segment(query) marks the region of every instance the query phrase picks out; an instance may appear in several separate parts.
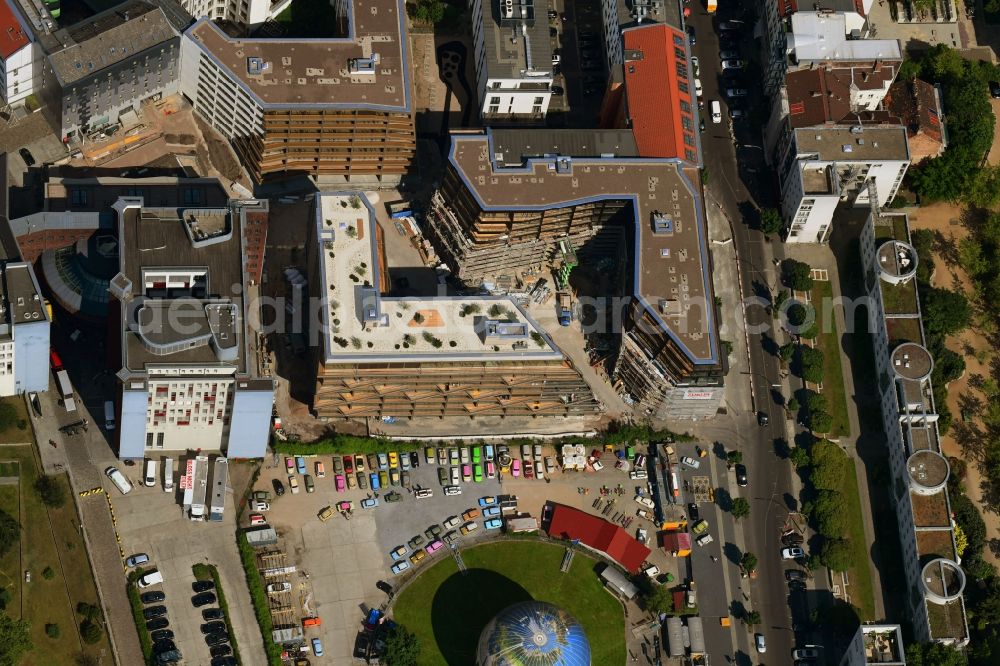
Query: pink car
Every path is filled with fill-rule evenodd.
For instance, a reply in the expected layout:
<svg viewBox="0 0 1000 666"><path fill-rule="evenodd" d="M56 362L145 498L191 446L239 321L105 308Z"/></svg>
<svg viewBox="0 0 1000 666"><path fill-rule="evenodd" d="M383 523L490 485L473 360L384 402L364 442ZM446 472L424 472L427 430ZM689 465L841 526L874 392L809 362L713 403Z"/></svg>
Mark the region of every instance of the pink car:
<svg viewBox="0 0 1000 666"><path fill-rule="evenodd" d="M521 463L519 459L513 459L511 465L511 471L512 475L516 478L520 476Z"/></svg>
<svg viewBox="0 0 1000 666"><path fill-rule="evenodd" d="M432 554L443 547L444 543L440 540L435 540L426 547L426 551L428 555Z"/></svg>
<svg viewBox="0 0 1000 666"><path fill-rule="evenodd" d="M335 477L335 486L337 492L344 492L346 484L344 475L338 473Z"/></svg>

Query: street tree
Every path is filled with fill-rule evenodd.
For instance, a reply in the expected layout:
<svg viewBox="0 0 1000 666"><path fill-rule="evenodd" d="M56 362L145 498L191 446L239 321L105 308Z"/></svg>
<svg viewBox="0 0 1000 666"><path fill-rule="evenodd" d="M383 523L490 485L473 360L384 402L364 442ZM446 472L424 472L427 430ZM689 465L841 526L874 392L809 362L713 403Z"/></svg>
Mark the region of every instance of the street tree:
<svg viewBox="0 0 1000 666"><path fill-rule="evenodd" d="M727 461L727 465L733 465L742 463L743 459L743 455L741 451L737 450L729 450L726 455Z"/></svg>
<svg viewBox="0 0 1000 666"><path fill-rule="evenodd" d="M760 211L760 217L761 231L766 235L776 234L780 232L783 226L783 222L779 211L775 208L765 208Z"/></svg>
<svg viewBox="0 0 1000 666"><path fill-rule="evenodd" d="M758 611L754 610L748 610L741 619L747 625L752 627L761 623L762 620L761 615Z"/></svg>
<svg viewBox="0 0 1000 666"><path fill-rule="evenodd" d="M817 348L805 346L800 346L798 356L797 373L802 379L815 384L823 382L825 357L822 351Z"/></svg>
<svg viewBox="0 0 1000 666"><path fill-rule="evenodd" d="M846 539L841 538L839 539L827 539L823 545L820 554L821 563L833 571L843 572L848 570L852 566L851 549L850 542Z"/></svg>
<svg viewBox="0 0 1000 666"><path fill-rule="evenodd" d="M814 282L811 273L811 266L803 262L792 259L787 259L782 262L782 271L784 284L794 290L799 291L811 291Z"/></svg>
<svg viewBox="0 0 1000 666"><path fill-rule="evenodd" d="M5 554L18 542L20 535L20 526L17 520L9 514L0 509L0 557Z"/></svg>
<svg viewBox="0 0 1000 666"><path fill-rule="evenodd" d="M730 510L731 515L738 520L742 519L748 516L750 512L750 505L747 499L740 497L733 499Z"/></svg>
<svg viewBox="0 0 1000 666"><path fill-rule="evenodd" d="M933 643L911 643L906 649L906 663L910 666L966 666L968 662L964 654L953 646L935 642Z"/></svg>
<svg viewBox="0 0 1000 666"><path fill-rule="evenodd" d="M640 597L640 602L643 608L649 612L654 613L670 612L673 608L672 593L669 587L665 585L659 585L646 578L642 585Z"/></svg>
<svg viewBox="0 0 1000 666"><path fill-rule="evenodd" d="M757 569L758 563L758 559L752 552L744 552L740 561L740 565L743 570L749 574Z"/></svg>
<svg viewBox="0 0 1000 666"><path fill-rule="evenodd" d="M43 503L47 506L54 508L62 507L65 504L66 494L63 486L56 477L47 475L40 475L35 484L35 489Z"/></svg>
<svg viewBox="0 0 1000 666"><path fill-rule="evenodd" d="M388 666L415 666L420 656L420 645L417 636L406 629L403 625L397 624L388 632L383 653L380 659Z"/></svg>

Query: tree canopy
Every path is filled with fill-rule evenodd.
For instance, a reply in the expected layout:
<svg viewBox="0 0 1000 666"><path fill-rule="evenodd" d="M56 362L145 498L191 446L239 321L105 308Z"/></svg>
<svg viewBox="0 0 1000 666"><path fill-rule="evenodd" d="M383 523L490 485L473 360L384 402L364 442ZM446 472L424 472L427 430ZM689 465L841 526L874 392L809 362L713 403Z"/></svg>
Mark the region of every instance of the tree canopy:
<svg viewBox="0 0 1000 666"><path fill-rule="evenodd" d="M967 662L965 655L954 647L935 642L931 643L911 643L906 650L906 663L910 666L966 666Z"/></svg>
<svg viewBox="0 0 1000 666"><path fill-rule="evenodd" d="M5 554L18 542L20 535L20 524L14 517L0 509L0 557Z"/></svg>
<svg viewBox="0 0 1000 666"><path fill-rule="evenodd" d="M812 289L813 285L813 279L811 275L811 266L803 262L792 259L785 259L782 263L782 269L783 281L785 285L797 291L808 291Z"/></svg>
<svg viewBox="0 0 1000 666"><path fill-rule="evenodd" d="M0 666L16 666L20 661L22 656L33 647L29 633L29 626L27 622L21 619L15 620L4 614L0 614Z"/></svg>
<svg viewBox="0 0 1000 666"><path fill-rule="evenodd" d="M387 633L385 647L381 659L388 666L416 666L420 653L420 645L417 636L409 631L402 625L398 624Z"/></svg>

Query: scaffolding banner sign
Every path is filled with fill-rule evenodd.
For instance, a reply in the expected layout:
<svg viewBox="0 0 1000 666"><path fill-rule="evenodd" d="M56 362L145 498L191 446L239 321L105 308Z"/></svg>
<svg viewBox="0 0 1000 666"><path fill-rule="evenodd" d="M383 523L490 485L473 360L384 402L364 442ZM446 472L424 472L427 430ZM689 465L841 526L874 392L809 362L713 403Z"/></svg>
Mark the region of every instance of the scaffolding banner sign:
<svg viewBox="0 0 1000 666"><path fill-rule="evenodd" d="M683 395L683 399L688 400L712 400L715 396L715 391L710 391L686 389Z"/></svg>
<svg viewBox="0 0 1000 666"><path fill-rule="evenodd" d="M186 462L186 472L180 479L179 485L181 490L185 490L189 488L193 487L192 481L194 474L195 461L191 459Z"/></svg>

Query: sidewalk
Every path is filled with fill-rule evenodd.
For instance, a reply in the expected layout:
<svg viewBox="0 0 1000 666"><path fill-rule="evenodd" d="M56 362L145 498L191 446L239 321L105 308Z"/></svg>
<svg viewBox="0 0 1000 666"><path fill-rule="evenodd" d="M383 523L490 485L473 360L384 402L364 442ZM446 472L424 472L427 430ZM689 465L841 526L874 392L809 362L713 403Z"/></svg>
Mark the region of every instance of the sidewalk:
<svg viewBox="0 0 1000 666"><path fill-rule="evenodd" d="M847 412L851 432L837 442L852 459L858 479L858 485L863 515L865 535L869 552L879 553L875 539L874 521L869 486L869 475L857 447L861 430L857 410L857 391L855 387L851 361L844 348L843 336L848 329L843 306L836 306L833 311L840 342L838 346L843 377L845 395L848 401ZM825 245L802 244L786 247L798 260L809 263L812 267L827 270L834 300L842 297L839 267L830 247ZM869 558L869 567L873 583L876 618L885 618L881 573L874 558Z"/></svg>

